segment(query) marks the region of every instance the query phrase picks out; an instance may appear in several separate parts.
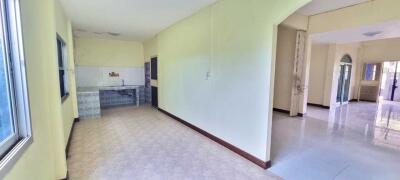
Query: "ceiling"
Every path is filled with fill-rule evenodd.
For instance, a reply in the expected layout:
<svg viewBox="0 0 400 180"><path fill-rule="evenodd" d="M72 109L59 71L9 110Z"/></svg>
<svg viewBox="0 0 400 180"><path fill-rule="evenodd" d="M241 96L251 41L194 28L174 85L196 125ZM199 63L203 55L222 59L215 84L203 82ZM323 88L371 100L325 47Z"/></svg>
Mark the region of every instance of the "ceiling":
<svg viewBox="0 0 400 180"><path fill-rule="evenodd" d="M322 33L314 34L311 37L314 43L336 43L341 44L345 43L358 42L366 41L383 39L396 38L400 37L400 21L394 21L378 24L354 28L331 32ZM375 36L369 36L363 35L367 33L376 34Z"/></svg>
<svg viewBox="0 0 400 180"><path fill-rule="evenodd" d="M314 15L329 11L335 10L346 7L362 3L369 1L372 1L370 0L313 0L313 1L300 9L297 12L304 15L311 16L309 15Z"/></svg>
<svg viewBox="0 0 400 180"><path fill-rule="evenodd" d="M191 15L200 9L216 2L216 0L60 0L67 14L71 19L74 31L74 35L79 36L107 37L128 40L133 40L142 41L154 36L162 30L184 18Z"/></svg>
<svg viewBox="0 0 400 180"><path fill-rule="evenodd" d="M113 38L127 40L143 41L152 37L164 29L184 18L191 15L200 9L216 2L218 0L61 0L65 11L71 19L75 36L98 37ZM365 2L372 0L314 0L297 11L304 15L313 15Z"/></svg>

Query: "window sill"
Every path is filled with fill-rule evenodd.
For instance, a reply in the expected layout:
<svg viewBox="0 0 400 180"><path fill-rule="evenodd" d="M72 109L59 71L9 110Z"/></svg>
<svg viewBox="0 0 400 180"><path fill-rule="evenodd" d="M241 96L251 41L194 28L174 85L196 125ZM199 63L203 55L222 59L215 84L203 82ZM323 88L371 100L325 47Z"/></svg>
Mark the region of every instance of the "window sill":
<svg viewBox="0 0 400 180"><path fill-rule="evenodd" d="M61 103L63 103L68 99L69 95L69 93L68 93L61 98Z"/></svg>
<svg viewBox="0 0 400 180"><path fill-rule="evenodd" d="M17 162L23 154L28 148L31 143L32 145L33 140L32 136L25 138L20 140L1 160L0 163L0 179L3 179L4 177L12 168Z"/></svg>

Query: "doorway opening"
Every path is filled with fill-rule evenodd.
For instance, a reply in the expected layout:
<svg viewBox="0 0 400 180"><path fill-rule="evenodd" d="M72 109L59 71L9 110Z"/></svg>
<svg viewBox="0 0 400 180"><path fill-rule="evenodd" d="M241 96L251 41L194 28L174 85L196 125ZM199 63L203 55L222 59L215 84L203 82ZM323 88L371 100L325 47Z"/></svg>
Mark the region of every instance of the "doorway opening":
<svg viewBox="0 0 400 180"><path fill-rule="evenodd" d="M399 87L400 71L400 61L392 61L388 62L384 62L383 65L383 73L380 88L379 100L400 102L400 92L398 88ZM368 70L367 68L366 66L366 70Z"/></svg>
<svg viewBox="0 0 400 180"><path fill-rule="evenodd" d="M151 81L154 83L151 83L151 102L153 107L158 108L158 87L157 83L158 77L158 58L156 57L152 57L150 62L150 66L151 72L150 71L151 77Z"/></svg>
<svg viewBox="0 0 400 180"><path fill-rule="evenodd" d="M352 57L351 59L350 55L344 55L341 60L339 69L340 71L338 82L337 94L336 103L341 105L344 104L348 104L349 100L349 94L351 77L352 61Z"/></svg>

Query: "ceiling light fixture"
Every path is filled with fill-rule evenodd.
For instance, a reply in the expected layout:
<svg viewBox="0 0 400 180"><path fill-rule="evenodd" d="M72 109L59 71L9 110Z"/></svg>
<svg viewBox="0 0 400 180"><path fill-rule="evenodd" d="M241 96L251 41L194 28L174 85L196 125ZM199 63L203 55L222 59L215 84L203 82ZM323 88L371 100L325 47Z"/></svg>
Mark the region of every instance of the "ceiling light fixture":
<svg viewBox="0 0 400 180"><path fill-rule="evenodd" d="M110 32L108 32L106 33L112 36L120 36L120 33Z"/></svg>
<svg viewBox="0 0 400 180"><path fill-rule="evenodd" d="M369 32L363 33L363 35L369 37L373 37L382 33L384 32L381 31L373 31Z"/></svg>
<svg viewBox="0 0 400 180"><path fill-rule="evenodd" d="M77 29L74 31L79 32L88 32L84 29Z"/></svg>

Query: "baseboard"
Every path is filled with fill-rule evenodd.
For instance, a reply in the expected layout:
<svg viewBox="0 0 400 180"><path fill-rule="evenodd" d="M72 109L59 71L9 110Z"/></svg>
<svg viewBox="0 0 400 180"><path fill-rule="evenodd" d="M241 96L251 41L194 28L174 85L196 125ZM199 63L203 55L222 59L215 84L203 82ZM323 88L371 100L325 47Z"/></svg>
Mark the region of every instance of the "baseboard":
<svg viewBox="0 0 400 180"><path fill-rule="evenodd" d="M277 108L273 108L273 111L279 112L287 114L290 114L290 111ZM297 116L302 117L304 117L305 114L301 113L298 113Z"/></svg>
<svg viewBox="0 0 400 180"><path fill-rule="evenodd" d="M326 106L324 105L311 103L307 103L307 105L314 106L326 109L330 109L330 106Z"/></svg>
<svg viewBox="0 0 400 180"><path fill-rule="evenodd" d="M196 126L172 114L160 108L158 108L159 111L165 114L181 123L194 130L212 140L227 148L243 157L259 166L265 169L267 169L271 167L271 163L270 161L264 162L266 161L261 160L254 156L235 146L215 136Z"/></svg>
<svg viewBox="0 0 400 180"><path fill-rule="evenodd" d="M356 99L352 99L348 102L358 102L360 100Z"/></svg>
<svg viewBox="0 0 400 180"><path fill-rule="evenodd" d="M69 180L69 174L67 169L66 177L60 180Z"/></svg>
<svg viewBox="0 0 400 180"><path fill-rule="evenodd" d="M76 123L80 121L80 120L79 116L78 118L75 118L72 125L69 136L67 144L65 150L67 160L69 156L68 157L69 153L70 145L73 134L74 128Z"/></svg>
<svg viewBox="0 0 400 180"><path fill-rule="evenodd" d="M374 100L370 100L360 99L359 101L367 102L371 102L376 103L378 101Z"/></svg>
<svg viewBox="0 0 400 180"><path fill-rule="evenodd" d="M273 108L273 111L275 111L283 113L290 114L290 111L277 108Z"/></svg>

